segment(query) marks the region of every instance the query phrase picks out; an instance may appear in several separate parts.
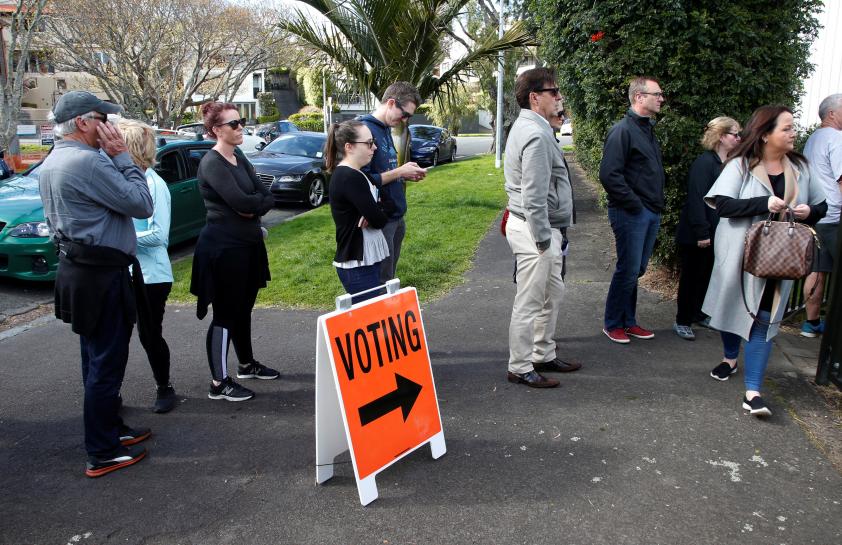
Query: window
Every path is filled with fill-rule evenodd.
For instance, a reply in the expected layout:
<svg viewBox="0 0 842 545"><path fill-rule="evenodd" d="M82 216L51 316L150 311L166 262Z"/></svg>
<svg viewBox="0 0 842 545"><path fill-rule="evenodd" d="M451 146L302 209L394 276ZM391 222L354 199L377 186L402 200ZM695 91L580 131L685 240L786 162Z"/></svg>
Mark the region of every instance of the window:
<svg viewBox="0 0 842 545"><path fill-rule="evenodd" d="M181 173L183 172L182 161L178 151L172 151L161 156L158 163L155 167L155 171L169 184L179 182L182 178Z"/></svg>
<svg viewBox="0 0 842 545"><path fill-rule="evenodd" d="M199 164L201 160L209 150L211 148L202 148L200 149L194 149L188 150L188 174L187 178L193 178L197 176Z"/></svg>

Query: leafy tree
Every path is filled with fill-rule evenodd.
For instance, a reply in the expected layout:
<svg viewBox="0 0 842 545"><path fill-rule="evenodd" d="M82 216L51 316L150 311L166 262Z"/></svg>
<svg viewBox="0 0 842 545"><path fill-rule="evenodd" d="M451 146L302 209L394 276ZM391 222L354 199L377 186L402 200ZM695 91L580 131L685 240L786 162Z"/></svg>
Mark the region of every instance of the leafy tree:
<svg viewBox="0 0 842 545"><path fill-rule="evenodd" d="M701 151L699 140L708 120L725 114L745 123L754 109L769 102L796 106L804 78L810 73L809 46L818 28L814 13L821 5L821 0L780 0L774 3L759 0L530 0L530 11L540 39L545 60L558 67L558 79L576 121L574 135L578 162L596 179L606 132L628 109L627 88L631 77L644 74L658 78L667 98L655 129L662 146L666 176L666 207L656 253L663 261L672 262L674 230L684 198L688 167Z"/></svg>
<svg viewBox="0 0 842 545"><path fill-rule="evenodd" d="M39 45L37 39L39 32L43 29L47 14L45 7L48 0L17 0L12 5L14 9L9 17L0 21L0 34L8 33L9 38L7 42L5 35L0 35L0 109L0 149L7 149L13 154L17 153L18 142L16 134L20 113L25 71L31 52Z"/></svg>
<svg viewBox="0 0 842 545"><path fill-rule="evenodd" d="M478 86L470 85L457 90L453 101L436 101L432 103L427 114L434 124L449 129L454 135L458 135L463 117L471 116L477 113L478 105L479 91L473 93L470 91Z"/></svg>
<svg viewBox="0 0 842 545"><path fill-rule="evenodd" d="M259 93L257 97L260 110L262 116L278 116L279 114L273 93L269 92L262 92L264 93Z"/></svg>

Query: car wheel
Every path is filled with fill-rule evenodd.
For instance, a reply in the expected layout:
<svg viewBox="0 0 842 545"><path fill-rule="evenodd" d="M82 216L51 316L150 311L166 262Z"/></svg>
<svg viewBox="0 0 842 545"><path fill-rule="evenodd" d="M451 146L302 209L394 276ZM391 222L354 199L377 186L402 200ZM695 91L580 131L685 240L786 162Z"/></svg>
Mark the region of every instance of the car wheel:
<svg viewBox="0 0 842 545"><path fill-rule="evenodd" d="M308 194L308 203L311 208L316 208L322 205L325 199L325 189L324 180L319 177L314 177L310 184Z"/></svg>
<svg viewBox="0 0 842 545"><path fill-rule="evenodd" d="M433 155L431 162L431 166L433 166L434 167L438 165L438 160L439 154L438 150L436 150Z"/></svg>
<svg viewBox="0 0 842 545"><path fill-rule="evenodd" d="M455 145L454 145L451 150L451 152L449 162L451 162L451 163L455 161L455 157L457 149Z"/></svg>

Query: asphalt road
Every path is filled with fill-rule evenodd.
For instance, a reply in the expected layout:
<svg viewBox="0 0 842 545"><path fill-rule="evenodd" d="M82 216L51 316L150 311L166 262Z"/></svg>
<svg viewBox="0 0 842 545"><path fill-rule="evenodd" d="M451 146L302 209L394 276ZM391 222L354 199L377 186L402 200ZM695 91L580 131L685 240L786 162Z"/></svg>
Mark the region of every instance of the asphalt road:
<svg viewBox="0 0 842 545"><path fill-rule="evenodd" d="M761 421L741 411L742 371L727 382L715 382L707 375L722 354L718 334L702 329L693 343L671 334L675 305L641 289L638 308L641 323L655 330L656 338L623 346L610 343L600 331L602 310L612 270L611 230L592 190L579 181L576 185L578 224L572 231L566 294L556 331L561 357L584 363L581 371L560 376L561 388L534 390L506 382L507 332L513 294L511 254L496 225L491 226L463 283L442 299L422 305L423 322L431 356L448 453L436 461L425 446L376 476L380 497L368 507L360 507L348 454L340 457L335 478L315 487L314 402L314 355L317 312L260 308L253 315L255 357L282 371L279 381L249 381L258 396L244 404L209 400L205 337L209 319L196 320L194 307L168 306L164 327L173 355L173 382L182 403L169 415L151 414L152 374L136 338L132 342L123 393L127 423L153 427L148 458L131 468L94 480L84 478L78 340L65 324L52 321L0 342L0 383L9 386L0 400L0 465L4 470L0 544L148 545L251 544L383 545L556 544L573 545L842 544L842 477L808 439L784 406L791 390L768 391L775 416ZM768 371L773 382L791 372L776 350Z"/></svg>

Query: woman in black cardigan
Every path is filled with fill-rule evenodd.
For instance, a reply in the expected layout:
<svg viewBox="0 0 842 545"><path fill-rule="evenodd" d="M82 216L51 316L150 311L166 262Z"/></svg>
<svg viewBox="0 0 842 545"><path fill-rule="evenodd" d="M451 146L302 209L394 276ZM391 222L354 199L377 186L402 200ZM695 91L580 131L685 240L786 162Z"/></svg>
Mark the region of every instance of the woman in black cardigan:
<svg viewBox="0 0 842 545"><path fill-rule="evenodd" d="M331 126L325 148L326 169L332 172L329 196L331 211L335 223L337 248L333 262L340 280L347 293L354 294L369 290L373 290L352 298L355 303L377 296L379 292L373 289L380 285L379 274L380 264L389 254L387 243L381 230L387 221L387 217L378 205L378 190L360 170L370 162L376 148L371 132L363 123L353 120Z"/></svg>
<svg viewBox="0 0 842 545"><path fill-rule="evenodd" d="M209 304L213 305L213 319L208 329L206 345L208 360L212 376L208 398L241 401L253 398L254 393L233 381L227 371L229 341L233 343L239 362L237 377L243 379L277 379L280 373L261 364L254 359L251 340L251 314L258 292L270 278L266 249L263 240L267 233L259 221L274 205L274 198L258 179L251 164L234 150L242 141L243 122L234 104L214 102L202 105L206 133L217 139L217 144L202 158L198 170L199 187L207 210L207 223L200 233L194 256L190 292L198 297L197 315L201 320L207 313Z"/></svg>
<svg viewBox="0 0 842 545"><path fill-rule="evenodd" d="M714 253L712 243L719 219L715 210L705 205L703 198L719 175L728 155L740 142L740 124L730 117L717 117L707 124L701 143L706 150L694 161L689 172L687 192L687 199L681 212L676 237L680 259L680 273L677 302L677 313L673 331L684 340L695 340L695 335L690 325L695 321L703 322L705 318L700 311L708 287L714 260Z"/></svg>

